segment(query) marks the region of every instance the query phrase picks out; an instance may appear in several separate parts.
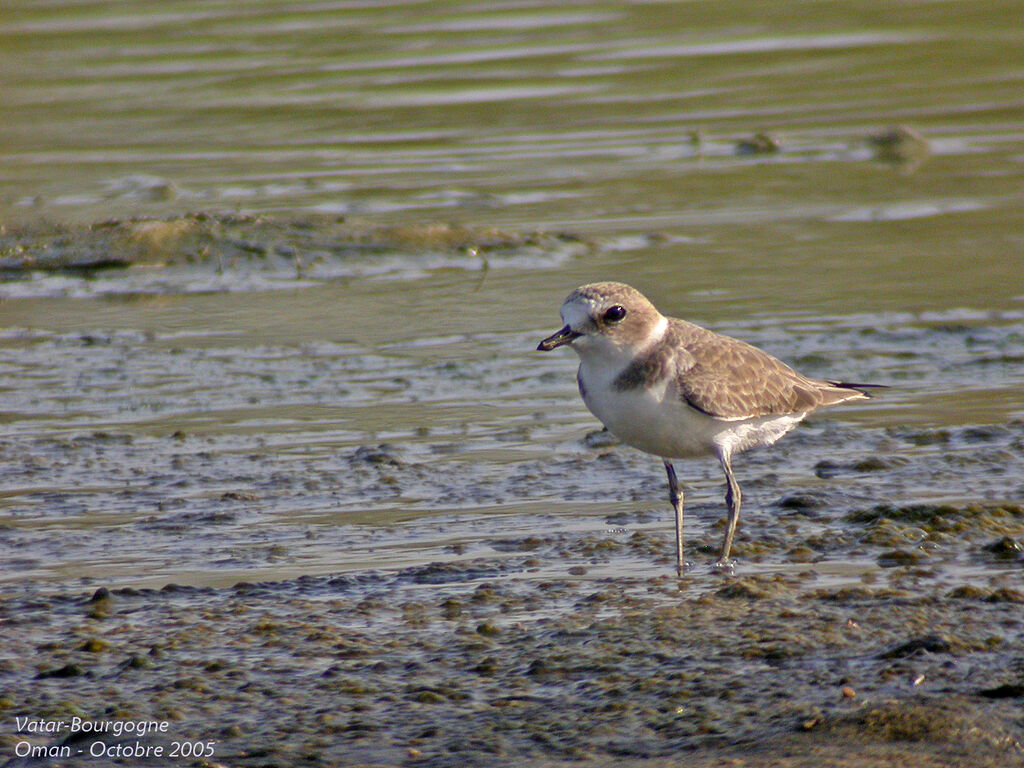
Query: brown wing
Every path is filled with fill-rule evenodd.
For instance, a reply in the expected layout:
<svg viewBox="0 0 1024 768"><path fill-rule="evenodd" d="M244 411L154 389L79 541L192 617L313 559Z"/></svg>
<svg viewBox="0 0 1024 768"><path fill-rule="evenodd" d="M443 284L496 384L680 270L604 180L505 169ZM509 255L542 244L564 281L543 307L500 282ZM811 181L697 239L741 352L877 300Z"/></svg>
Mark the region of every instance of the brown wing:
<svg viewBox="0 0 1024 768"><path fill-rule="evenodd" d="M680 397L693 407L710 415L724 419L733 419L807 412L819 406L864 397L863 393L835 388L827 383L806 378L778 359L744 342L677 320L674 329L692 359L692 365L678 367L676 382Z"/></svg>

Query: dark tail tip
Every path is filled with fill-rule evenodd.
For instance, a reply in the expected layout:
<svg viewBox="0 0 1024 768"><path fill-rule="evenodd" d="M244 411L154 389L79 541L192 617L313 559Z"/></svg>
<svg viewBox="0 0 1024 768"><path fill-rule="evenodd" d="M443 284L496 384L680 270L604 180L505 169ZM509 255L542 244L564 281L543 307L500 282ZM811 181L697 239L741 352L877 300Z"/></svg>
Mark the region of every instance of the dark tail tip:
<svg viewBox="0 0 1024 768"><path fill-rule="evenodd" d="M860 392L868 397L872 396L871 392L864 390L881 389L889 388L888 385L858 383L834 381L827 382L834 387L854 390Z"/></svg>

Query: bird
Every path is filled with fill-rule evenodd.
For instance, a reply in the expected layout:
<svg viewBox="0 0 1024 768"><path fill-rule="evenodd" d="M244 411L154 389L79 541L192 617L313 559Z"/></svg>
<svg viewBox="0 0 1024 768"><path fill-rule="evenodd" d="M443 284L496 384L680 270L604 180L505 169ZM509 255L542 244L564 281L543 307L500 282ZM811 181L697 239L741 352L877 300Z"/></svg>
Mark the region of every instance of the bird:
<svg viewBox="0 0 1024 768"><path fill-rule="evenodd" d="M729 558L740 514L742 495L732 467L733 456L749 448L774 444L816 408L870 398L869 391L885 386L806 377L773 356L745 342L663 314L639 290L621 282L597 282L578 287L569 294L559 311L565 326L539 343L538 351L549 351L569 345L579 355L578 390L589 411L621 442L662 459L667 475L670 501L675 512L676 570L681 576L686 567L683 549L683 494L673 465L674 460L706 456L716 457L725 475L728 519L716 568L732 572L735 565Z"/></svg>

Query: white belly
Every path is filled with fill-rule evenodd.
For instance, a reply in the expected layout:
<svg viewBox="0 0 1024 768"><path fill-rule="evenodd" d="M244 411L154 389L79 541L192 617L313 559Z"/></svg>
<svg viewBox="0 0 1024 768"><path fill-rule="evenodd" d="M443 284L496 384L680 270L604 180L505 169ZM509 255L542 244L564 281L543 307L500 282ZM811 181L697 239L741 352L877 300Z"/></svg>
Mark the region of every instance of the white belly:
<svg viewBox="0 0 1024 768"><path fill-rule="evenodd" d="M684 458L705 455L730 455L754 446L774 443L802 420L804 414L758 417L740 420L725 420L716 418L690 407L668 383L654 389L639 387L620 391L612 385L612 381L581 368L580 374L585 392L584 401L590 411L615 435L626 444L666 459Z"/></svg>

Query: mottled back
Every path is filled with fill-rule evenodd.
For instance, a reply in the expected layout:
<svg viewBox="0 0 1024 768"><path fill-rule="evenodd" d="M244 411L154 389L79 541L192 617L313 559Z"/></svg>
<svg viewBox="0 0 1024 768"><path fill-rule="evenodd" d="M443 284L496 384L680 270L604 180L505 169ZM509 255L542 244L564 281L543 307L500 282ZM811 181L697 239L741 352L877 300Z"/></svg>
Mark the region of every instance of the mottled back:
<svg viewBox="0 0 1024 768"><path fill-rule="evenodd" d="M729 420L775 415L806 413L821 406L867 397L862 391L838 383L807 378L774 357L742 341L716 333L679 319L670 318L665 340L628 366L616 380L615 385L620 391L641 385L646 381L670 377L679 397L696 409L717 418Z"/></svg>

